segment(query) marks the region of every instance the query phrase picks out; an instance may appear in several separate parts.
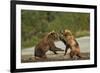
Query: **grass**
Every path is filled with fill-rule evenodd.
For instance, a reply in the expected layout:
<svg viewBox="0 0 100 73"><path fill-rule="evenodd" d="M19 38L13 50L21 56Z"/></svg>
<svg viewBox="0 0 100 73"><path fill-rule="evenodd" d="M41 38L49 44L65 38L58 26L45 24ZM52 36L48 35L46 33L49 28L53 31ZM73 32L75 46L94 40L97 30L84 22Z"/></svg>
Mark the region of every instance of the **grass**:
<svg viewBox="0 0 100 73"><path fill-rule="evenodd" d="M22 50L24 48L31 47L37 44L40 40L45 34L46 33L51 31L54 30L57 32L61 31L62 30L67 29L71 30L74 36L77 37L89 36L90 34L88 30L89 30L90 26L89 23L90 25L90 15L89 13L85 13L69 12L63 12L47 11L42 11L26 10L22 10L21 13L21 35L22 33L21 40L22 38L21 43Z"/></svg>
<svg viewBox="0 0 100 73"><path fill-rule="evenodd" d="M90 36L90 32L88 31L77 31L75 35L77 37L79 37Z"/></svg>

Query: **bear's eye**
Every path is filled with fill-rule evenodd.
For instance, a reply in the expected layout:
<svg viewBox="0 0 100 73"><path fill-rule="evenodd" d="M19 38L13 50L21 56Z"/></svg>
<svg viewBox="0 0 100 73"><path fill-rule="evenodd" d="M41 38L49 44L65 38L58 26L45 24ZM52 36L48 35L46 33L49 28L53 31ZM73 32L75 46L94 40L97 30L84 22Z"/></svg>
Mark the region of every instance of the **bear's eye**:
<svg viewBox="0 0 100 73"><path fill-rule="evenodd" d="M64 34L64 36L67 36L67 34Z"/></svg>
<svg viewBox="0 0 100 73"><path fill-rule="evenodd" d="M70 33L65 33L64 36L68 36L69 34Z"/></svg>
<svg viewBox="0 0 100 73"><path fill-rule="evenodd" d="M53 35L53 33L50 34Z"/></svg>
<svg viewBox="0 0 100 73"><path fill-rule="evenodd" d="M66 36L66 33L64 33L64 36Z"/></svg>
<svg viewBox="0 0 100 73"><path fill-rule="evenodd" d="M55 33L51 33L51 35L55 35Z"/></svg>

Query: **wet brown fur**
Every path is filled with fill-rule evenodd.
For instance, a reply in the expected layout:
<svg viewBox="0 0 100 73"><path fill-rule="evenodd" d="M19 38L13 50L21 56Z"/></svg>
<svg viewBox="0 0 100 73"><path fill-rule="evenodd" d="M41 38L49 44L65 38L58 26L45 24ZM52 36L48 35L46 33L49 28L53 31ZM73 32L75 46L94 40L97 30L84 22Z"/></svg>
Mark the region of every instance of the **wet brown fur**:
<svg viewBox="0 0 100 73"><path fill-rule="evenodd" d="M46 53L49 49L51 51L55 54L57 54L56 51L64 51L62 50L61 49L56 47L54 43L55 39L59 38L57 37L57 33L53 31L53 32L48 33L36 46L35 49L35 58L37 59L41 58L42 59L46 59L47 58Z"/></svg>
<svg viewBox="0 0 100 73"><path fill-rule="evenodd" d="M78 43L75 38L72 34L70 30L65 30L63 33L64 38L65 36L66 45L68 45L68 47L66 47L64 55L66 55L68 49L70 48L71 49L70 53L70 57L73 58L75 56L77 56L79 58L83 57L80 55L80 48Z"/></svg>

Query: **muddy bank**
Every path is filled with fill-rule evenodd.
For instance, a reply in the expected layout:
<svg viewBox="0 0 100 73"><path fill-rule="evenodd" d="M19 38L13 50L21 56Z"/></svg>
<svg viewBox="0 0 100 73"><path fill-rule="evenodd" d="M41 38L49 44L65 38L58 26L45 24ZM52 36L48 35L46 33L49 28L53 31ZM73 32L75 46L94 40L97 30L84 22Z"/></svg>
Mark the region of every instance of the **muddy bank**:
<svg viewBox="0 0 100 73"><path fill-rule="evenodd" d="M44 60L36 60L33 55L23 55L21 56L21 61L22 63L26 63L27 62L28 63L28 62L47 62L47 61L72 61L73 59L70 58L69 54L66 54L66 56L65 57L63 53L59 53L59 54L55 55L54 54L47 54L47 59L44 59ZM82 56L84 57L80 59L77 59L77 60L87 60L90 59L90 53L81 53ZM74 60L76 60L74 59Z"/></svg>

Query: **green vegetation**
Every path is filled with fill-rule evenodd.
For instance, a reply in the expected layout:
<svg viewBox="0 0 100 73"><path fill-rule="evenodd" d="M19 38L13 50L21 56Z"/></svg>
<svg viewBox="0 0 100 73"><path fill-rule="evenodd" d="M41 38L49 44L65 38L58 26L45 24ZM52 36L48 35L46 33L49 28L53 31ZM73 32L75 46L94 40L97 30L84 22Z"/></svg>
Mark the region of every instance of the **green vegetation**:
<svg viewBox="0 0 100 73"><path fill-rule="evenodd" d="M57 32L62 31L60 30L68 29L72 31L73 35L75 35L77 37L86 36L90 34L89 32L90 28L90 14L88 13L83 13L67 12L58 12L42 11L26 10L22 10L21 13L21 47L23 48L30 47L36 45L41 38L47 33L53 30L55 30Z"/></svg>

